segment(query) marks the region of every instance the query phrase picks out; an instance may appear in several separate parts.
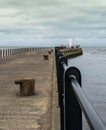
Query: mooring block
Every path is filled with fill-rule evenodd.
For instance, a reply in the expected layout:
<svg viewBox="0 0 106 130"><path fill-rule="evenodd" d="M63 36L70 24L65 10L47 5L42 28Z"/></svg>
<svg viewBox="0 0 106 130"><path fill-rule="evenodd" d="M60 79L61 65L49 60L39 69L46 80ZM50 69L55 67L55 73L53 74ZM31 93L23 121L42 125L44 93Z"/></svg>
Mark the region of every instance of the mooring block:
<svg viewBox="0 0 106 130"><path fill-rule="evenodd" d="M48 54L51 54L51 51L48 51Z"/></svg>
<svg viewBox="0 0 106 130"><path fill-rule="evenodd" d="M19 80L15 80L15 84L19 84L20 86L20 96L28 96L36 94L35 93L35 80L33 79L17 79Z"/></svg>
<svg viewBox="0 0 106 130"><path fill-rule="evenodd" d="M49 56L47 55L43 55L44 59L44 60L48 60L49 58Z"/></svg>

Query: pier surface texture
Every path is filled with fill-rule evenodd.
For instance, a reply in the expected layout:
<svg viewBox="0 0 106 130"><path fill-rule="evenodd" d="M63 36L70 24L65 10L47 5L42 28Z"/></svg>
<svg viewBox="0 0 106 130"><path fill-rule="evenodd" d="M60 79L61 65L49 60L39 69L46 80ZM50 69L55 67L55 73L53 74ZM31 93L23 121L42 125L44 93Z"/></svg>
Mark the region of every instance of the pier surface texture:
<svg viewBox="0 0 106 130"><path fill-rule="evenodd" d="M54 59L54 55L53 53L49 55L49 60L44 60L44 59L43 55L47 54L47 51L40 50L40 51L27 52L22 54L20 54L2 59L0 59L0 130L58 130L59 122L55 121L56 117L56 114L59 118L56 106L57 102L55 101L57 100L55 95L56 89L55 68ZM29 96L20 96L20 90L18 85L15 85L14 81L17 79L21 79L24 78L35 79L35 95Z"/></svg>

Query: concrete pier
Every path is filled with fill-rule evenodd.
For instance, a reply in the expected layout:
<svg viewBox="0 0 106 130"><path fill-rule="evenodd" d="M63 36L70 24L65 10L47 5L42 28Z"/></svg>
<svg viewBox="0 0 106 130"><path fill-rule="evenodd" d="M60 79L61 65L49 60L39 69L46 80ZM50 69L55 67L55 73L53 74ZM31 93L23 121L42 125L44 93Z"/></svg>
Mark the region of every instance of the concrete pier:
<svg viewBox="0 0 106 130"><path fill-rule="evenodd" d="M53 53L49 55L49 60L44 60L43 55L48 54L48 51L44 50L38 50L40 51L26 52L19 55L16 55L2 59L0 59L0 130L58 130L59 126L59 119L57 119L58 121L54 120L59 117L59 115L58 108L56 107L58 100L57 102L56 85L57 85L56 81L55 68L54 59L54 55ZM35 79L35 84L36 88L35 91L35 95L24 97L20 97L19 88L14 83L15 79L29 78Z"/></svg>

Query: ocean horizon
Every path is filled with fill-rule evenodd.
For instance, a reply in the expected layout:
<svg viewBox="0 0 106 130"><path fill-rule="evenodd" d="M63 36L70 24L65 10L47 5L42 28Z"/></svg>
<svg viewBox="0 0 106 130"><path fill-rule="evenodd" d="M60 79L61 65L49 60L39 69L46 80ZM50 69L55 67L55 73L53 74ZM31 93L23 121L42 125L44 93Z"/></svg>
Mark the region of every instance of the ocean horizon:
<svg viewBox="0 0 106 130"><path fill-rule="evenodd" d="M59 46L33 46L31 45L31 46L25 46L25 45L22 45L22 46L0 46L0 50L1 48L6 49L7 48L8 49L8 48L29 48L31 47L34 48L34 47L37 48L37 47L59 47ZM80 46L83 49L83 48L106 48L106 46ZM61 47L61 46L60 47Z"/></svg>

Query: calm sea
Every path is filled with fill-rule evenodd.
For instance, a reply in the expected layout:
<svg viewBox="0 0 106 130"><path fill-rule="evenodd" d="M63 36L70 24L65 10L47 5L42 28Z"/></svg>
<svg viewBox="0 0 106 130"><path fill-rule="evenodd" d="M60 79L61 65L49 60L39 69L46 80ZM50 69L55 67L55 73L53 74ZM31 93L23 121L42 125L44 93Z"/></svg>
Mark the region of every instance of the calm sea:
<svg viewBox="0 0 106 130"><path fill-rule="evenodd" d="M76 58L74 58L69 60L69 64L70 66L74 66L78 68L81 72L82 76L82 86L88 98L96 110L99 114L106 126L106 48L92 48L88 47L90 48L83 48L83 55ZM87 130L89 129L84 119L84 128L82 129Z"/></svg>

